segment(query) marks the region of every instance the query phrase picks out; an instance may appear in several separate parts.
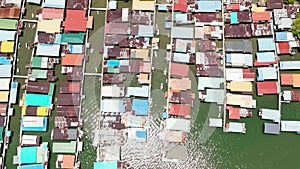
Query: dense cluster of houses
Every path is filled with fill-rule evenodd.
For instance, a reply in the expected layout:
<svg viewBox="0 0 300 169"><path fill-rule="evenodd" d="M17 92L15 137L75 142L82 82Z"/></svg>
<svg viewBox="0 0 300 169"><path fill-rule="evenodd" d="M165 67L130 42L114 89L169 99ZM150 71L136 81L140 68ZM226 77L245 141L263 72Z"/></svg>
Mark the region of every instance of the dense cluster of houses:
<svg viewBox="0 0 300 169"><path fill-rule="evenodd" d="M0 147L1 151L0 162L0 167L3 167L6 152L9 144L11 140L10 137L12 132L9 129L9 116L12 116L14 111L12 107L13 104L16 104L17 100L18 87L19 83L17 82L13 82L12 79L14 69L13 68L13 63L15 60L15 54L17 37L21 32L18 28L22 27L17 19L18 19L21 13L21 1L8 0L8 1L1 2L0 15Z"/></svg>
<svg viewBox="0 0 300 169"><path fill-rule="evenodd" d="M85 36L87 29L92 28L93 20L91 16L87 17L87 0L78 1L72 0L53 1L49 0L41 1L32 0L28 2L38 5L41 5L41 9L36 13L36 26L37 30L34 43L26 45L33 50L30 64L26 66L28 69L28 78L22 87L25 91L18 105L22 106L21 119L20 145L18 148L18 153L14 158L14 164L18 164L20 168L33 168L40 169L47 168L49 156L55 156L56 160L56 168L78 168L80 164L76 162L78 152L82 151L83 142L78 141L83 132L80 129L82 124L79 120L79 107L81 103L81 88L83 59L88 59L85 55ZM61 72L55 72L55 64L62 64ZM45 138L42 133L51 130L51 138ZM64 74L66 81L57 78L57 74ZM49 118L54 109L57 112ZM8 49L14 45L6 45ZM53 103L56 102L55 108Z"/></svg>
<svg viewBox="0 0 300 169"><path fill-rule="evenodd" d="M109 166L124 166L125 164L120 162L122 155L121 149L123 144L127 142L136 142L143 143L147 141L147 127L148 115L151 103L150 98L150 90L152 66L151 55L152 57L152 49L157 48L159 42L158 38L153 38L155 33L154 20L154 1L144 1L134 0L131 9L127 8L118 8L118 1L109 1L108 8L106 15L104 47L99 51L103 53L103 73L101 91L101 108L100 129L94 134L97 141L93 141L95 146L100 146L100 150L102 155L98 155L99 161L94 163L94 168L114 168Z"/></svg>

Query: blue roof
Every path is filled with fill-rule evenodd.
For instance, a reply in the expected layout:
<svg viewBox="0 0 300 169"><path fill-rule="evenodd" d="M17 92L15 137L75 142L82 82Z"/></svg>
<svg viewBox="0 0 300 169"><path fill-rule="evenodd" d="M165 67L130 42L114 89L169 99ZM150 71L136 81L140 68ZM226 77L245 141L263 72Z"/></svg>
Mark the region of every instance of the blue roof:
<svg viewBox="0 0 300 169"><path fill-rule="evenodd" d="M18 169L44 169L44 165L42 164L33 164L31 165L27 165L19 166Z"/></svg>
<svg viewBox="0 0 300 169"><path fill-rule="evenodd" d="M167 11L168 5L166 4L158 4L158 11Z"/></svg>
<svg viewBox="0 0 300 169"><path fill-rule="evenodd" d="M108 161L106 162L94 162L94 169L117 169L117 161Z"/></svg>
<svg viewBox="0 0 300 169"><path fill-rule="evenodd" d="M120 67L120 60L108 60L107 63L108 66L117 67L115 66Z"/></svg>
<svg viewBox="0 0 300 169"><path fill-rule="evenodd" d="M135 115L146 116L148 115L148 108L149 110L148 100L143 100L133 99L132 108L135 112Z"/></svg>
<svg viewBox="0 0 300 169"><path fill-rule="evenodd" d="M239 23L238 20L237 16L237 12L231 12L230 14L231 20L231 24L238 24Z"/></svg>
<svg viewBox="0 0 300 169"><path fill-rule="evenodd" d="M260 38L262 39L258 39L258 50L261 51L274 51L275 49L275 43L273 39L271 38Z"/></svg>
<svg viewBox="0 0 300 169"><path fill-rule="evenodd" d="M276 41L287 41L287 32L276 32L276 36L274 37L276 37Z"/></svg>
<svg viewBox="0 0 300 169"><path fill-rule="evenodd" d="M166 29L171 28L172 24L171 22L165 22L165 27Z"/></svg>
<svg viewBox="0 0 300 169"><path fill-rule="evenodd" d="M27 164L36 163L37 157L37 147L21 147L20 150L20 164Z"/></svg>
<svg viewBox="0 0 300 169"><path fill-rule="evenodd" d="M83 45L70 45L70 53L73 54L79 54L83 53Z"/></svg>
<svg viewBox="0 0 300 169"><path fill-rule="evenodd" d="M201 12L212 12L221 11L221 1L210 1L204 0L206 1L197 1L198 5L198 11Z"/></svg>
<svg viewBox="0 0 300 169"><path fill-rule="evenodd" d="M57 34L56 33L55 38L54 44L61 44L62 35L61 34Z"/></svg>
<svg viewBox="0 0 300 169"><path fill-rule="evenodd" d="M11 64L11 60L6 58L7 57L0 57L0 64L3 65L10 65Z"/></svg>
<svg viewBox="0 0 300 169"><path fill-rule="evenodd" d="M12 82L11 85L11 89L10 93L9 102L13 104L16 104L18 91L18 82Z"/></svg>
<svg viewBox="0 0 300 169"><path fill-rule="evenodd" d="M140 138L145 139L147 138L147 132L145 131L136 131L136 138Z"/></svg>
<svg viewBox="0 0 300 169"><path fill-rule="evenodd" d="M227 54L225 55L226 57L226 61L227 63L231 63L231 54Z"/></svg>
<svg viewBox="0 0 300 169"><path fill-rule="evenodd" d="M272 62L276 61L276 60L274 52L258 52L256 53L257 61L260 62Z"/></svg>

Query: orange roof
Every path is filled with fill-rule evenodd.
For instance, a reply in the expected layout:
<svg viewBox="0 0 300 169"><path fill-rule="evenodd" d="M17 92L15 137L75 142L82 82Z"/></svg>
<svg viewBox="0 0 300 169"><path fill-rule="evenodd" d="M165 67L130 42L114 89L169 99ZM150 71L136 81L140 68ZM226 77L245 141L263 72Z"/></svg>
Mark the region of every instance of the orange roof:
<svg viewBox="0 0 300 169"><path fill-rule="evenodd" d="M59 19L63 20L64 18L64 9L48 8L43 8L42 11L42 19Z"/></svg>
<svg viewBox="0 0 300 169"><path fill-rule="evenodd" d="M90 29L94 28L93 27L93 23L94 17L92 16L88 16L87 24L87 28Z"/></svg>
<svg viewBox="0 0 300 169"><path fill-rule="evenodd" d="M294 87L300 87L300 74L281 74L281 84L284 85L292 85Z"/></svg>
<svg viewBox="0 0 300 169"><path fill-rule="evenodd" d="M253 21L260 21L271 20L271 13L270 11L266 11L264 12L254 12L252 13L252 17Z"/></svg>
<svg viewBox="0 0 300 169"><path fill-rule="evenodd" d="M63 164L62 165L63 167L61 168L72 169L74 168L75 155L63 155L62 160Z"/></svg>
<svg viewBox="0 0 300 169"><path fill-rule="evenodd" d="M84 55L82 54L65 54L64 58L63 56L62 59L62 65L65 66L81 66L83 62Z"/></svg>
<svg viewBox="0 0 300 169"><path fill-rule="evenodd" d="M69 88L71 92L80 92L80 83L78 82L79 83L73 82L71 83L69 83Z"/></svg>

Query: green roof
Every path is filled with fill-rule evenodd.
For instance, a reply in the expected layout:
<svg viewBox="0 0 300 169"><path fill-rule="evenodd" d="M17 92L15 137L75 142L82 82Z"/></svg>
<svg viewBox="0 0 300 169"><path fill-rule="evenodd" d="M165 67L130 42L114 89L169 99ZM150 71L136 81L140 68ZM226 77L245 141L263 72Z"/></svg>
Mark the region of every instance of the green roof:
<svg viewBox="0 0 300 169"><path fill-rule="evenodd" d="M47 70L33 69L32 68L32 73L31 77L33 78L42 79L47 79Z"/></svg>
<svg viewBox="0 0 300 169"><path fill-rule="evenodd" d="M4 133L3 135L4 129L4 127L0 127L0 142L3 142L3 137Z"/></svg>
<svg viewBox="0 0 300 169"><path fill-rule="evenodd" d="M53 145L52 152L55 153L76 153L76 141L71 141L70 143L60 142L54 142Z"/></svg>
<svg viewBox="0 0 300 169"><path fill-rule="evenodd" d="M16 30L17 28L18 21L14 19L0 19L0 29L1 29Z"/></svg>
<svg viewBox="0 0 300 169"><path fill-rule="evenodd" d="M41 68L42 58L43 57L33 57L32 59L32 63L31 67L34 68Z"/></svg>
<svg viewBox="0 0 300 169"><path fill-rule="evenodd" d="M85 40L85 33L63 33L62 35L61 42L64 43L72 43L79 44L83 44Z"/></svg>
<svg viewBox="0 0 300 169"><path fill-rule="evenodd" d="M50 83L49 93L47 94L52 95L54 94L55 84L56 83Z"/></svg>

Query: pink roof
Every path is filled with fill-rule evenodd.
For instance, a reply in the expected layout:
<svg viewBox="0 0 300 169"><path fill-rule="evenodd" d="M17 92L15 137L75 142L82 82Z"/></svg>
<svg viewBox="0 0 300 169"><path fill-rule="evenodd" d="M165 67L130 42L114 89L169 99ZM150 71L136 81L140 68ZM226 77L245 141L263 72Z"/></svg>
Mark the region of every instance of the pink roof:
<svg viewBox="0 0 300 169"><path fill-rule="evenodd" d="M258 95L269 94L278 94L279 92L278 86L278 82L274 81L272 82L259 82L255 83L257 84L257 93Z"/></svg>
<svg viewBox="0 0 300 169"><path fill-rule="evenodd" d="M171 75L176 76L187 77L188 75L189 70L189 66L185 64L173 63L171 65L171 72L170 70Z"/></svg>
<svg viewBox="0 0 300 169"><path fill-rule="evenodd" d="M65 31L72 31L85 32L87 28L87 24L86 11L84 10L67 10L66 13L66 18L64 22L63 23L64 28L65 26Z"/></svg>
<svg viewBox="0 0 300 169"><path fill-rule="evenodd" d="M60 20L64 19L64 9L48 8L43 8L42 11L42 18L45 19L62 19Z"/></svg>

